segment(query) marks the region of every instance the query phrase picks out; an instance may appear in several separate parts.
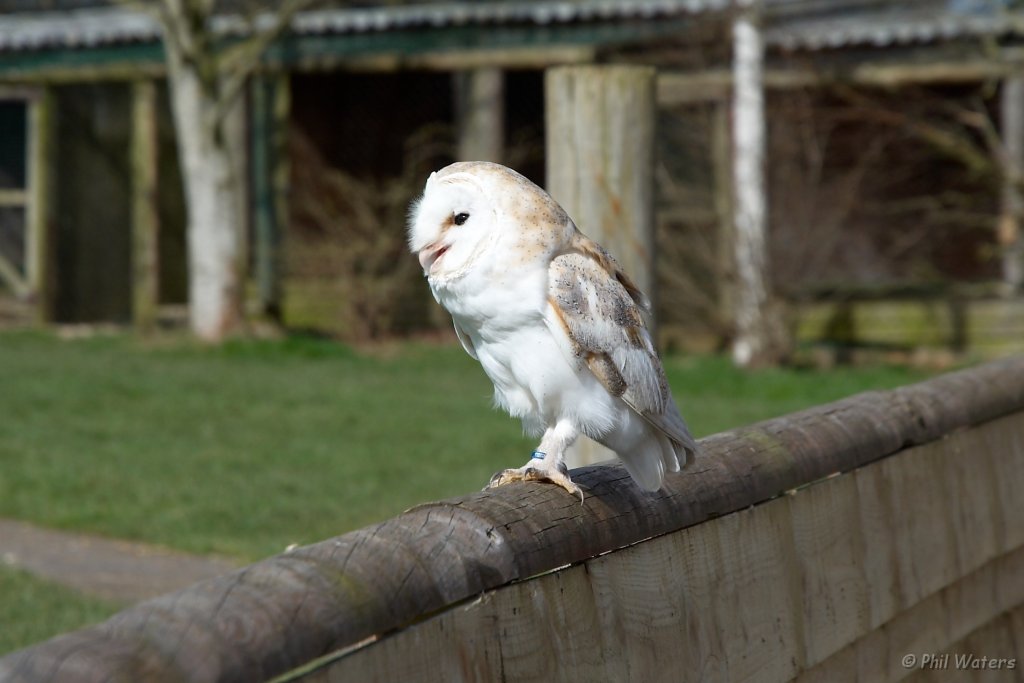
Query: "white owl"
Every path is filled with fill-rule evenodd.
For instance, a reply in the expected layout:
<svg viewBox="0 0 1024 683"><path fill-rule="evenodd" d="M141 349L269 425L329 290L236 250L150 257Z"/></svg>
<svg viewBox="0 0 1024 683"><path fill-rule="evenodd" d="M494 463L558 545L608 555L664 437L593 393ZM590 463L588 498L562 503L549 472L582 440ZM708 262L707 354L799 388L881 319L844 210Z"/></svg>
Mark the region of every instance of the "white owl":
<svg viewBox="0 0 1024 683"><path fill-rule="evenodd" d="M456 333L467 353L479 361L495 387L495 403L522 420L526 433L543 436L527 465L496 473L490 487L523 480L547 480L583 497L579 487L571 481L564 463L565 451L581 433L615 451L634 480L645 490L659 490L666 471L676 472L697 447L674 401L640 309L649 309L649 302L602 247L579 232L564 210L543 190L513 170L490 162L458 162L429 175L422 197L412 205L408 244L418 256L435 298L452 316Z"/></svg>

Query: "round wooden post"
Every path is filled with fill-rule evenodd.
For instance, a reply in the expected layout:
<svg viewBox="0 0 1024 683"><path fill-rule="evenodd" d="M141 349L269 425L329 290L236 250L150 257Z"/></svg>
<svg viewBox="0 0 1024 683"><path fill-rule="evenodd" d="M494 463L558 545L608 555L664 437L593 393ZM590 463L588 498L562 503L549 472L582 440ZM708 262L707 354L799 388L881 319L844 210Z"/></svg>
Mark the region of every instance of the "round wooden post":
<svg viewBox="0 0 1024 683"><path fill-rule="evenodd" d="M34 307L34 319L40 326L53 322L55 293L54 250L54 222L53 209L56 120L56 100L52 87L47 87L31 103L29 111L30 130L29 145L29 205L26 241L26 276L28 281L29 299Z"/></svg>
<svg viewBox="0 0 1024 683"><path fill-rule="evenodd" d="M1007 167L1004 174L1001 217L998 226L998 244L1001 250L1003 288L1007 295L1015 295L1024 291L1024 239L1021 228L1021 218L1024 213L1024 202L1018 184L1024 172L1024 77L1016 76L1004 80L1001 95L1001 132L1005 147Z"/></svg>
<svg viewBox="0 0 1024 683"><path fill-rule="evenodd" d="M504 72L499 68L479 68L454 73L456 109L458 129L458 159L466 161L488 161L501 162L504 150Z"/></svg>
<svg viewBox="0 0 1024 683"><path fill-rule="evenodd" d="M546 169L548 190L570 215L580 230L604 246L651 299L655 300L653 183L653 146L655 123L655 68L640 66L584 66L551 68L547 71L545 82L546 130ZM612 458L614 453L582 437L568 455L568 466L574 467Z"/></svg>
<svg viewBox="0 0 1024 683"><path fill-rule="evenodd" d="M132 178L132 315L135 325L142 330L149 330L155 325L159 306L159 255L158 166L157 91L153 80L139 80L132 84L132 127L131 150Z"/></svg>
<svg viewBox="0 0 1024 683"><path fill-rule="evenodd" d="M249 147L252 185L251 209L254 227L254 264L259 313L272 322L281 323L283 316L283 266L285 233L288 221L289 169L286 137L291 104L290 82L287 75L262 75L252 79L250 90L252 113Z"/></svg>

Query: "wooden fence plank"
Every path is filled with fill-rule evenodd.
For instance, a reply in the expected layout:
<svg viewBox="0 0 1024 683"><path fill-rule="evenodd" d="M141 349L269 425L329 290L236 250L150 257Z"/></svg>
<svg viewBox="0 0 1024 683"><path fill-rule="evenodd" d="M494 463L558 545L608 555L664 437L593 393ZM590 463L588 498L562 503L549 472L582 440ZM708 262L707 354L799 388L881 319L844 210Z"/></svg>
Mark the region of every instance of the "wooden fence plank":
<svg viewBox="0 0 1024 683"><path fill-rule="evenodd" d="M999 517L1004 520L1024 520L1024 496L1017 482L1024 480L1024 458L999 457L994 460L996 492L994 497L997 502L1001 513ZM1007 524L996 528L999 544L1003 548L1012 548L1024 545L1024 525ZM1003 446L1017 453L1024 452L1024 434L1018 433L1005 436L1011 442ZM993 445L987 445L985 449L992 449Z"/></svg>
<svg viewBox="0 0 1024 683"><path fill-rule="evenodd" d="M949 651L968 634L997 618L1007 609L1016 609L1024 605L1024 550L1020 548L997 559L897 616L883 627L874 630L819 665L803 673L797 680L801 683L843 681L899 681L913 672L904 665L903 657L909 654L919 657L923 654ZM994 594L999 596L998 600L991 599Z"/></svg>
<svg viewBox="0 0 1024 683"><path fill-rule="evenodd" d="M1024 450L1013 450L1024 429L1024 411L910 450L845 475L830 478L769 502L500 589L344 657L302 681L440 681L445 680L588 681L592 680L693 681L788 680L802 673L808 680L895 680L908 673L899 660L903 654L939 651L1024 599L1024 547L1002 548L991 527L1024 525L1024 517L1001 518L1001 508L992 502L997 470L992 465L1007 454L1024 460ZM458 664L438 658L438 652L458 653ZM1011 486L1024 487L1024 476L1009 482Z"/></svg>
<svg viewBox="0 0 1024 683"><path fill-rule="evenodd" d="M889 481L880 467L869 467L855 472L858 496L860 502L858 520L864 550L868 548L868 539L872 539L870 547L872 552L863 554L862 565L866 581L873 587L868 593L869 628L877 628L887 621L900 607L899 576L895 570L900 549L898 545L889 541L888 531L895 519Z"/></svg>
<svg viewBox="0 0 1024 683"><path fill-rule="evenodd" d="M878 539L884 538L885 528L872 541L864 537L860 521L863 507L874 509L873 501L862 501L856 481L841 482L834 479L803 489L789 500L789 513L792 520L795 554L802 580L802 598L800 608L805 646L802 662L817 662L851 641L870 627L872 585L869 581L866 563L875 551L868 553L867 544L878 545ZM860 476L863 470L858 470L854 476Z"/></svg>
<svg viewBox="0 0 1024 683"><path fill-rule="evenodd" d="M893 516L890 523L896 525L900 532L893 554L897 578L898 608L915 604L923 598L955 580L957 575L956 550L948 510L948 480L938 477L929 462L921 462L919 467L897 466L889 460L881 462L882 476L888 483L886 491ZM908 458L901 457L899 465Z"/></svg>
<svg viewBox="0 0 1024 683"><path fill-rule="evenodd" d="M763 671L781 675L824 657L841 643L808 629L830 623L829 615L808 617L802 591L809 576L825 608L856 615L864 599L844 595L857 573L830 574L828 570L863 549L864 582L871 626L893 622L900 610L941 590L962 571L992 560L971 554L1014 551L1023 537L1021 508L1024 399L1024 357L995 362L890 392L873 392L702 440L704 455L655 494L634 488L621 466L588 466L573 473L588 495L584 505L551 486L521 484L419 507L386 522L269 559L223 577L129 608L109 621L0 658L0 679L16 681L62 680L61 666L64 680L249 681L271 678L374 636L418 631L407 626L446 609L440 619L469 618L477 643L513 622L523 633L488 646L482 661L464 647L469 681L476 668L517 663L525 675L546 675L551 662L514 649L518 643L550 648L570 637L602 644L579 668L618 667L655 674L668 663L721 680ZM865 524L863 541L807 517L801 495L778 498L785 490L809 487L855 487L857 491L814 491L837 513L856 505ZM625 575L607 564L636 554L672 567L669 573L645 574L639 561ZM954 518L967 505L980 506L969 515L994 515L992 533L962 539L973 517ZM688 636L674 634L657 647L647 640L676 618ZM459 603L518 580L473 608ZM519 605L534 611L519 622L502 621ZM1014 605L1016 586L1004 586L998 606ZM569 593L577 603L571 610L548 598ZM439 648L426 645L406 656L437 655ZM348 664L398 638L346 657ZM504 610L495 608L504 595L519 597ZM814 484L829 474L860 471ZM658 592L669 595L665 604L653 602ZM983 458L972 472L966 458ZM635 661L633 650L656 658ZM562 575L545 573L572 564ZM722 618L724 630L707 620Z"/></svg>
<svg viewBox="0 0 1024 683"><path fill-rule="evenodd" d="M1005 613L973 632L962 640L949 646L939 653L924 653L932 656L924 667L916 666L905 680L911 683L947 683L951 680L979 683L1005 683L1024 680L1024 665L1021 660L1024 649L1024 604Z"/></svg>

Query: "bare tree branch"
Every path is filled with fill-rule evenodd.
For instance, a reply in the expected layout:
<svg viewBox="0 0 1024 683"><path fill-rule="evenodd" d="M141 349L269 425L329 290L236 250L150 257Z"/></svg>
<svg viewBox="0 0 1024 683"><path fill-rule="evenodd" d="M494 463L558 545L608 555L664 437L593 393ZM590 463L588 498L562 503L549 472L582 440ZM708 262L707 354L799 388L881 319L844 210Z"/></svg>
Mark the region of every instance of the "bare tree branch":
<svg viewBox="0 0 1024 683"><path fill-rule="evenodd" d="M267 49L289 29L296 14L315 4L321 0L286 0L273 15L259 15L253 23L254 35L244 41L226 50L219 59L219 70L222 80L219 100L214 115L215 123L219 124L244 88L248 79L259 66ZM269 18L272 23L265 28L260 29L256 26L261 18Z"/></svg>
<svg viewBox="0 0 1024 683"><path fill-rule="evenodd" d="M849 102L864 107L864 118L887 125L899 126L928 143L939 151L963 164L970 172L982 175L991 174L994 170L991 156L979 149L977 145L960 132L946 129L915 116L883 106L862 91L851 87L840 86L835 89L838 94Z"/></svg>
<svg viewBox="0 0 1024 683"><path fill-rule="evenodd" d="M205 90L217 102L209 123L218 127L243 90L248 79L261 63L266 50L288 30L296 14L316 4L322 0L285 0L276 11L258 13L250 19L249 24L252 35L218 53L215 37L211 33L209 24L214 8L213 0L116 0L120 5L150 13L160 21L168 51L195 69Z"/></svg>
<svg viewBox="0 0 1024 683"><path fill-rule="evenodd" d="M960 121L979 132L984 140L991 159L995 162L997 173L1002 176L1005 181L1011 183L1019 190L1024 190L1024 173L1012 159L1007 149L1003 139L990 115L981 102L973 101L971 110L961 109L956 112Z"/></svg>
<svg viewBox="0 0 1024 683"><path fill-rule="evenodd" d="M209 44L202 38L206 31L206 19L202 13L202 8L183 0L116 0L117 4L126 8L147 13L160 23L168 59L168 67L173 69L175 59L192 68L203 78L208 81L211 70L209 62L211 58L209 51L203 49Z"/></svg>

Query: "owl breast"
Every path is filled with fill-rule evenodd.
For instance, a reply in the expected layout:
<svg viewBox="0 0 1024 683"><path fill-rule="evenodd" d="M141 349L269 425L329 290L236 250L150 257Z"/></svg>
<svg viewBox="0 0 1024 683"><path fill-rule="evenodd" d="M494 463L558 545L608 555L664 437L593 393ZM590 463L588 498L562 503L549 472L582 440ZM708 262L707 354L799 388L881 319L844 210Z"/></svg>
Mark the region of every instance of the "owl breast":
<svg viewBox="0 0 1024 683"><path fill-rule="evenodd" d="M615 425L623 406L603 388L581 359L572 354L570 342L557 324L552 327L550 306L547 300L547 274L545 270L506 275L474 273L456 282L447 283L434 289L439 301L451 314L456 324L469 337L479 362L494 385L495 403L523 421L524 428L531 434L539 434L546 426L566 418L571 419L588 435L594 436L605 433Z"/></svg>

